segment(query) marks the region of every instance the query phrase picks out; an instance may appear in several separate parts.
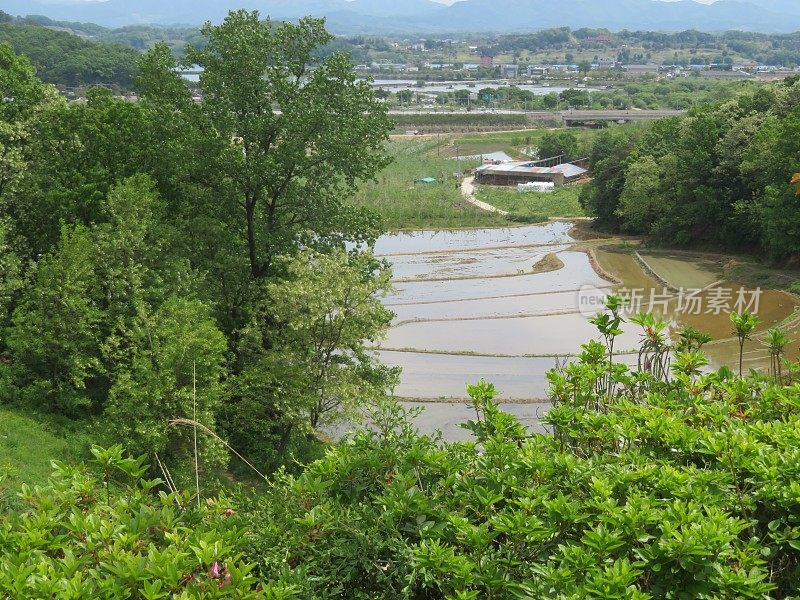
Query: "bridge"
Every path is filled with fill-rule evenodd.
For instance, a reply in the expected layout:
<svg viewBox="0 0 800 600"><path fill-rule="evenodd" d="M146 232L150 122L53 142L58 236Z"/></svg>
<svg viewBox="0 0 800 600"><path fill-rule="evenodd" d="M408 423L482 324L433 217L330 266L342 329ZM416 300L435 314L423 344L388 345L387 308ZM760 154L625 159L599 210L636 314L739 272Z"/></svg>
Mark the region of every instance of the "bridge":
<svg viewBox="0 0 800 600"><path fill-rule="evenodd" d="M638 121L654 120L669 117L679 116L685 114L685 111L663 109L665 110L573 110L563 111L559 113L566 125L583 124L606 122L613 122L624 123Z"/></svg>
<svg viewBox="0 0 800 600"><path fill-rule="evenodd" d="M443 111L420 109L403 110L393 109L389 114L396 115L407 115L438 114L445 115L468 114L472 115L487 114L525 115L530 119L536 121L562 121L567 125L587 123L614 122L624 123L628 122L654 120L662 118L683 115L687 111L665 109L653 110L576 110L554 111L529 111L505 109L486 109Z"/></svg>

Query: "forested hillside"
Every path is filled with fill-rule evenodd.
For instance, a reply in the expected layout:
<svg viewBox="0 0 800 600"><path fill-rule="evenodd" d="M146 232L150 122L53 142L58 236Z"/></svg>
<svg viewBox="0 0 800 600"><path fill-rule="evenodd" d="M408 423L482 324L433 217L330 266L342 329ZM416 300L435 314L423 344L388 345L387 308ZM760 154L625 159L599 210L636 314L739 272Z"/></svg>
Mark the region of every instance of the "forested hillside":
<svg viewBox="0 0 800 600"><path fill-rule="evenodd" d="M117 44L91 42L64 31L58 31L34 24L26 24L6 21L0 23L0 43L7 43L18 53L26 56L36 69L38 77L49 83L73 87L100 84L113 85L123 89L131 89L139 53L130 47Z"/></svg>
<svg viewBox="0 0 800 600"><path fill-rule="evenodd" d="M651 127L636 129L612 129L599 136L591 152L593 183L583 191L582 202L599 224L613 230L649 235L659 242L669 244L733 248L762 251L775 260L795 258L800 254L800 216L795 189L789 182L800 165L800 82L791 77L775 88L764 87L717 105L697 106L685 117L661 120Z"/></svg>

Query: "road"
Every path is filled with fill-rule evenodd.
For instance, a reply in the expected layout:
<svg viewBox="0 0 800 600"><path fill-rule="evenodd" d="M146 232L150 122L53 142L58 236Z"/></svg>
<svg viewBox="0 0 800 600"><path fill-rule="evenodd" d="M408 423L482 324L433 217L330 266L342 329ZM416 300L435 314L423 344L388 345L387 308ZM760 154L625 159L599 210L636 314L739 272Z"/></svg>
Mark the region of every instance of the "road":
<svg viewBox="0 0 800 600"><path fill-rule="evenodd" d="M485 211L499 214L506 217L509 213L494 206L480 200L474 195L474 177L470 176L465 178L462 183L461 189L464 199L471 204Z"/></svg>

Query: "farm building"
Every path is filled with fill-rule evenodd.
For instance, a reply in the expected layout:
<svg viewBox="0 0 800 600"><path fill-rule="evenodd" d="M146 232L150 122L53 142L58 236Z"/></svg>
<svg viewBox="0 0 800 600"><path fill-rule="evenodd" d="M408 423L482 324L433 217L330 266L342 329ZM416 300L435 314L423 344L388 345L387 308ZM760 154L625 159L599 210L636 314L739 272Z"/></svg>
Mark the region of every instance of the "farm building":
<svg viewBox="0 0 800 600"><path fill-rule="evenodd" d="M578 180L588 173L587 169L574 163L564 163L553 166L537 166L537 162L525 161L514 161L497 164L487 164L476 168L476 182L493 185L516 185L531 182L551 182L558 186Z"/></svg>

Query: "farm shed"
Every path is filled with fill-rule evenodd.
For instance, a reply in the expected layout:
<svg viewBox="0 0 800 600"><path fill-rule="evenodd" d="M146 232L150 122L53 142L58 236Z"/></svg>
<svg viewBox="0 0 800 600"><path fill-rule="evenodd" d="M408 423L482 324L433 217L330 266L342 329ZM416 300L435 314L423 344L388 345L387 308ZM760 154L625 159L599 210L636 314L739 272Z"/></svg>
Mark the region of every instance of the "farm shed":
<svg viewBox="0 0 800 600"><path fill-rule="evenodd" d="M533 182L551 182L558 186L578 180L588 172L585 168L572 163L565 163L551 167L536 166L534 162L527 161L514 161L493 165L484 165L476 169L476 181L483 184L498 185L515 185Z"/></svg>

